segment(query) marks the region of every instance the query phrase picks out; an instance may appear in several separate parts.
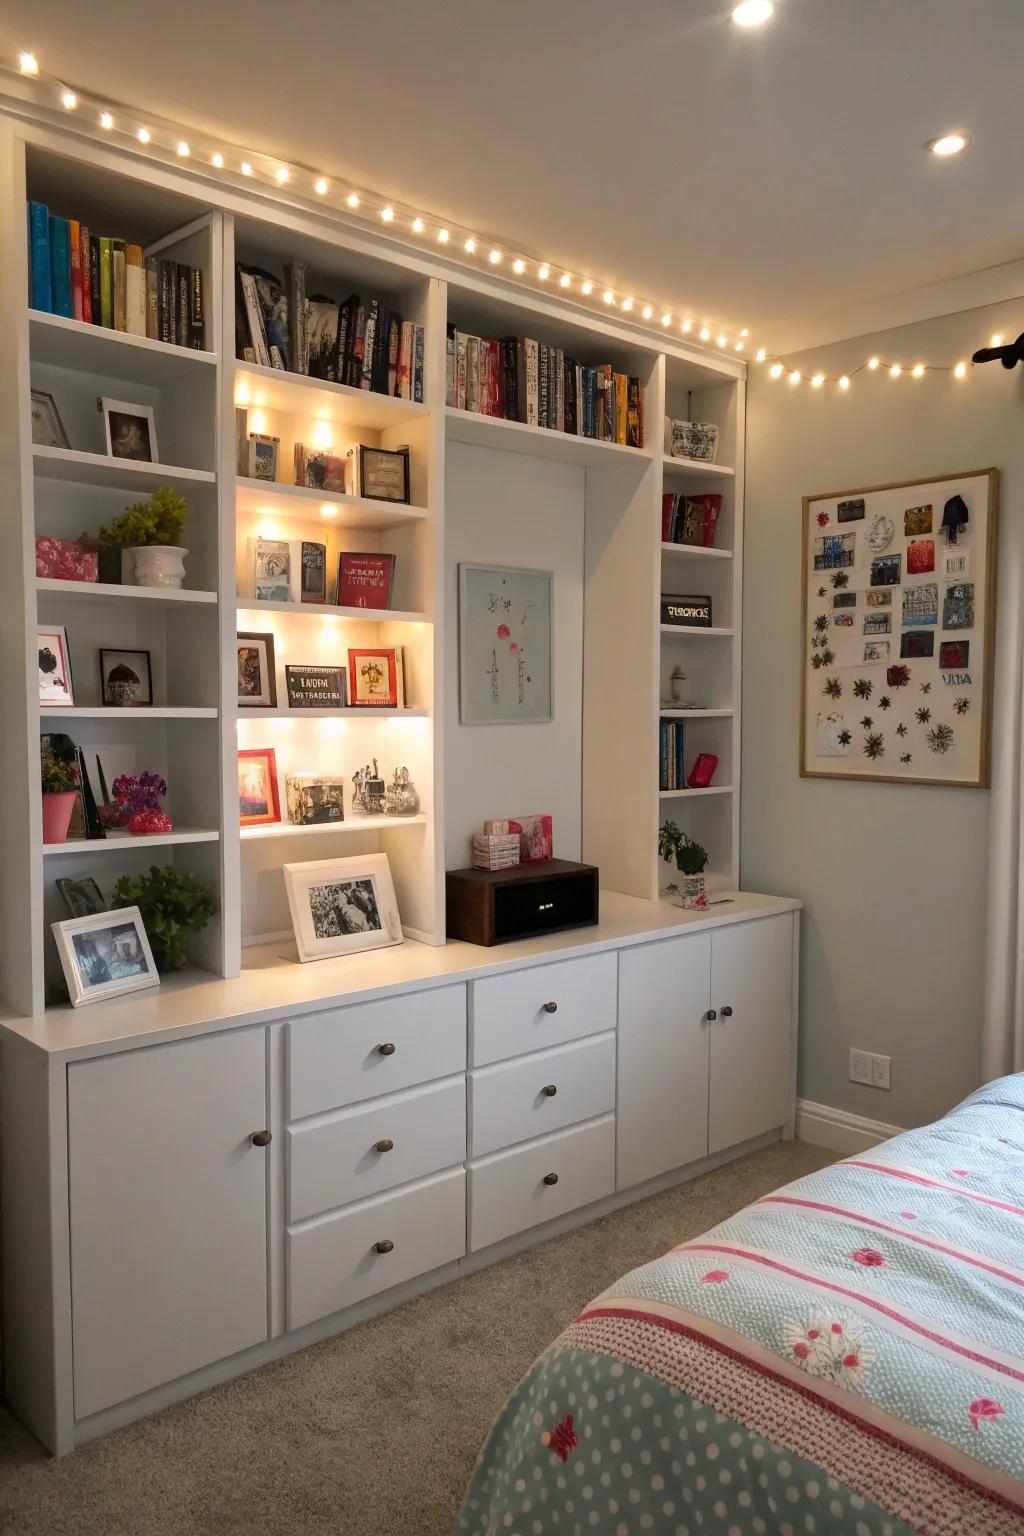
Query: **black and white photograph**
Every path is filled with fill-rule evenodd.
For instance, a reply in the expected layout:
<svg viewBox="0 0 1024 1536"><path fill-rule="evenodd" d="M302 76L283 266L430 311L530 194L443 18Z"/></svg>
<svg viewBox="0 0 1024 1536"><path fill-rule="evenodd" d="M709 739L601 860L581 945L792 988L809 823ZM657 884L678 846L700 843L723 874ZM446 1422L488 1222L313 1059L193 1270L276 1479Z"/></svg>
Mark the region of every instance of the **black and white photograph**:
<svg viewBox="0 0 1024 1536"><path fill-rule="evenodd" d="M143 922L138 907L126 907L115 912L103 911L51 924L73 1007L159 985L159 978Z"/></svg>
<svg viewBox="0 0 1024 1536"><path fill-rule="evenodd" d="M31 389L31 415L32 441L34 445L70 449L70 443L53 395L41 390Z"/></svg>
<svg viewBox="0 0 1024 1536"><path fill-rule="evenodd" d="M339 956L402 943L403 935L387 855L382 853L282 866L299 957L303 961Z"/></svg>
<svg viewBox="0 0 1024 1536"><path fill-rule="evenodd" d="M87 876L76 879L70 878L58 878L55 883L57 889L71 918L88 917L107 910L107 903L95 879Z"/></svg>
<svg viewBox="0 0 1024 1536"><path fill-rule="evenodd" d="M113 457L143 462L158 462L158 455L153 407L99 396L97 403L104 419L107 454Z"/></svg>

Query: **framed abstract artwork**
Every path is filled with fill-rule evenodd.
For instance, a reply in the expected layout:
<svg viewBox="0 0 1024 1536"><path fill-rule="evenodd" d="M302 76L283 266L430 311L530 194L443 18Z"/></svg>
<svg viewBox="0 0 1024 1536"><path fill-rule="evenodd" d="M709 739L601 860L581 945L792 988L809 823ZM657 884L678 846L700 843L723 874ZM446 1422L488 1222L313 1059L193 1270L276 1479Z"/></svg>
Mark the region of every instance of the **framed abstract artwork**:
<svg viewBox="0 0 1024 1536"><path fill-rule="evenodd" d="M551 572L459 564L459 651L460 719L463 725L483 725L551 722L553 715L553 577Z"/></svg>
<svg viewBox="0 0 1024 1536"><path fill-rule="evenodd" d="M970 787L989 784L990 709L994 648L998 471L988 470L809 497L803 501L801 776Z"/></svg>

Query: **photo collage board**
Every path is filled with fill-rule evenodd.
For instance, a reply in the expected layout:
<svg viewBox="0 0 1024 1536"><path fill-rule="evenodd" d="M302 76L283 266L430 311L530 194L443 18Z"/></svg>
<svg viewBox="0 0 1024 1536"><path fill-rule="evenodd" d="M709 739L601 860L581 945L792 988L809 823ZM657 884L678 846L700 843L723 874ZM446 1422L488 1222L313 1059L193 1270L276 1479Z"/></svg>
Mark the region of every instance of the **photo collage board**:
<svg viewBox="0 0 1024 1536"><path fill-rule="evenodd" d="M801 726L801 775L964 786L987 786L995 604L997 471L985 470L961 475L805 498L803 505L803 692Z"/></svg>

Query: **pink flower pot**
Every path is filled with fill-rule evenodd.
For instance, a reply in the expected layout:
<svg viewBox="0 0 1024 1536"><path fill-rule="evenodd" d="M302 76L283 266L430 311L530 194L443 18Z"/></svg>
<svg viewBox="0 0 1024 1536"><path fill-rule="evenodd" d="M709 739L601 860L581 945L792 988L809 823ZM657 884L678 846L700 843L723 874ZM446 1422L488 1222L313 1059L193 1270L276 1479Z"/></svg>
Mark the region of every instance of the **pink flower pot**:
<svg viewBox="0 0 1024 1536"><path fill-rule="evenodd" d="M62 843L66 840L73 809L77 796L77 790L54 793L42 793L42 802L43 841L48 844Z"/></svg>

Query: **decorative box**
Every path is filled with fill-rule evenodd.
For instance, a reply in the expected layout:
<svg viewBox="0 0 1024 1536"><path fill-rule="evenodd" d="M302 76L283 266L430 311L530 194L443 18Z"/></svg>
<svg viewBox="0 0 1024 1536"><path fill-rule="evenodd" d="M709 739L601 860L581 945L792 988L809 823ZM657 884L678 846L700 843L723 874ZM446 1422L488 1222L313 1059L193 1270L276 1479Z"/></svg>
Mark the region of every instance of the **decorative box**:
<svg viewBox="0 0 1024 1536"><path fill-rule="evenodd" d="M99 552L86 550L80 542L37 535L35 547L37 577L94 583L98 581L99 563Z"/></svg>
<svg viewBox="0 0 1024 1536"><path fill-rule="evenodd" d="M661 595L661 624L683 627L712 628L712 603L709 595L677 595L669 596Z"/></svg>
<svg viewBox="0 0 1024 1536"><path fill-rule="evenodd" d="M680 520L682 525L680 542L688 545L709 548L714 546L716 528L723 501L721 493L705 493L681 498Z"/></svg>
<svg viewBox="0 0 1024 1536"><path fill-rule="evenodd" d="M719 435L719 427L713 423L673 420L667 424L666 449L672 457L685 458L708 462L715 462Z"/></svg>
<svg viewBox="0 0 1024 1536"><path fill-rule="evenodd" d="M472 844L472 868L493 871L517 867L520 862L520 839L517 833L475 835Z"/></svg>

